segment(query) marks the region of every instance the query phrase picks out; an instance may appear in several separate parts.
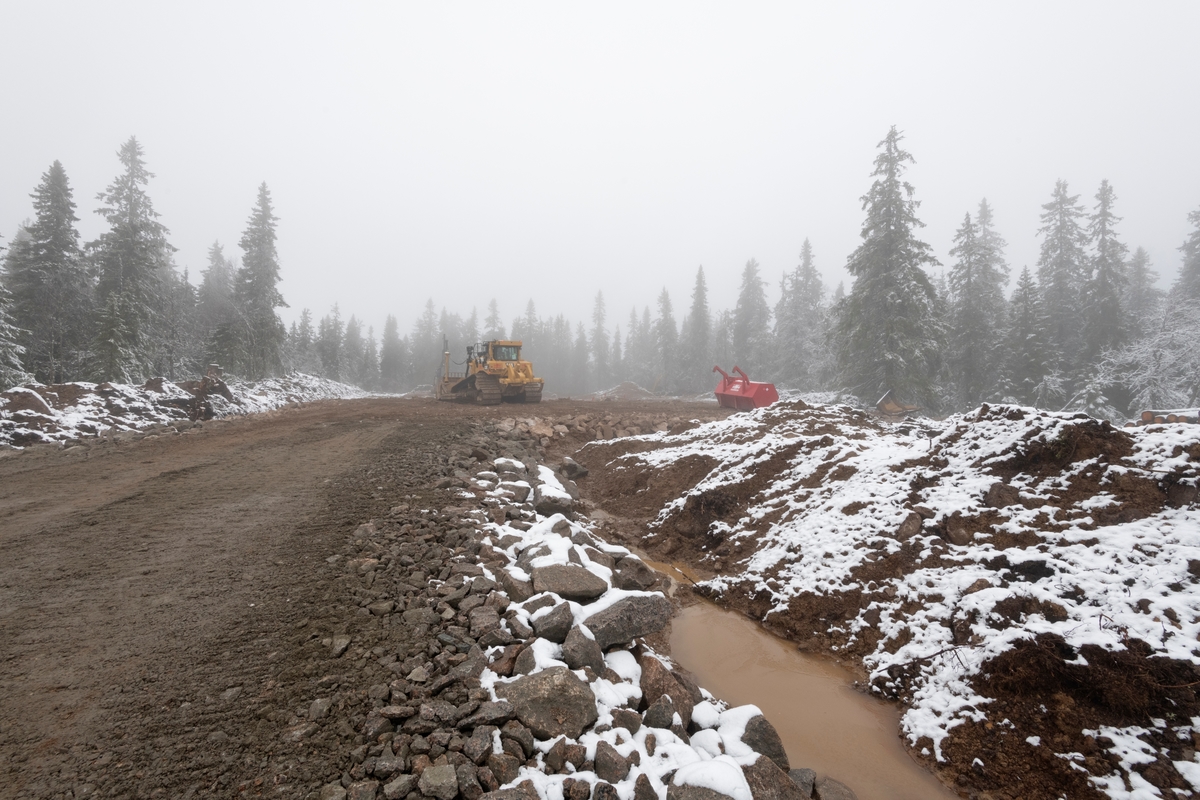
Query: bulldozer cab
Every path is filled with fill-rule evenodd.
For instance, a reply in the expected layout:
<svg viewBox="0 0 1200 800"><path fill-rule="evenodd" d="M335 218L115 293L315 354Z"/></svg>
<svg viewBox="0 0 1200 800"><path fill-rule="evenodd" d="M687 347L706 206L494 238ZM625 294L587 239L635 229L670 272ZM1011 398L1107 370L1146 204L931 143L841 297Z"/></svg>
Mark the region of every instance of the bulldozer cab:
<svg viewBox="0 0 1200 800"><path fill-rule="evenodd" d="M490 355L490 360L505 361L520 361L520 345L505 343L493 342L489 343Z"/></svg>

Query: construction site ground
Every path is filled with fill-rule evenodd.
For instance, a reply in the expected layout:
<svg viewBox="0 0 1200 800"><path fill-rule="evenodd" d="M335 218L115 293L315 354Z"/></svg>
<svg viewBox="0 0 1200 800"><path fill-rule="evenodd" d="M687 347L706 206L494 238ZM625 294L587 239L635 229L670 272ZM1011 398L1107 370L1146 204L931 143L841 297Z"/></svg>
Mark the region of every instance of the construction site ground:
<svg viewBox="0 0 1200 800"><path fill-rule="evenodd" d="M326 559L342 549L357 526L401 502L433 510L451 503L450 491L430 488L445 471L444 449L478 420L531 415L652 413L724 415L712 404L555 401L533 406L471 407L425 400L375 399L333 401L216 422L180 434L111 441L92 440L84 447L41 446L0 453L0 768L0 798L302 796L342 770L347 751L333 734L285 747L280 738L289 716L311 701L313 683L332 668L327 648L315 648L315 638L351 628L361 610L328 575Z"/></svg>

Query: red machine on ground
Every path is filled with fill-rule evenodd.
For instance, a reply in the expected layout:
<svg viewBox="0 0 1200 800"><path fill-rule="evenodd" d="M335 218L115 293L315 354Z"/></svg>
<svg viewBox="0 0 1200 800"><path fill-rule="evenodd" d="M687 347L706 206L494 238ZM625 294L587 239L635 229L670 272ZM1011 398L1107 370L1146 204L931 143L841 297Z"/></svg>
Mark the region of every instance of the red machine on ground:
<svg viewBox="0 0 1200 800"><path fill-rule="evenodd" d="M723 378L716 388L715 393L720 406L744 410L748 410L768 406L778 400L779 396L774 385L769 383L753 382L737 365L732 368L737 377L731 376L718 366L714 366L713 371L721 374Z"/></svg>

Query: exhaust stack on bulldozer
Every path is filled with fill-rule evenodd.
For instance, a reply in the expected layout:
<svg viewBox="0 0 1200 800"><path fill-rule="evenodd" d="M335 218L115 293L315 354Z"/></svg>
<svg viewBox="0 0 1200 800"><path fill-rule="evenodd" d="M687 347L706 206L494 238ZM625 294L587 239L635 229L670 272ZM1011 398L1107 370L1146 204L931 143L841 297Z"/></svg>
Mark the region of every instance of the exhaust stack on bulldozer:
<svg viewBox="0 0 1200 800"><path fill-rule="evenodd" d="M444 347L443 363L436 386L436 396L439 400L471 402L481 405L494 405L504 402L536 403L541 401L544 379L534 376L532 363L520 359L521 341L507 340L494 340L467 347L467 358L462 372L453 372L448 345Z"/></svg>

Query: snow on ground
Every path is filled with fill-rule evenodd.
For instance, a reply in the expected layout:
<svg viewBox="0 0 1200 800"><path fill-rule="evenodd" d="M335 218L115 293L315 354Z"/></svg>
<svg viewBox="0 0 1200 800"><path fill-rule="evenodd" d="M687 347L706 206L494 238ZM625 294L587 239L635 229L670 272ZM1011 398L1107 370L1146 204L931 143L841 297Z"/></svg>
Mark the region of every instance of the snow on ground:
<svg viewBox="0 0 1200 800"><path fill-rule="evenodd" d="M76 383L47 386L34 383L0 393L0 446L24 447L31 444L65 442L82 437L143 429L157 424L170 425L187 419L186 406L194 395L166 379L154 379L143 385ZM292 403L331 399L363 397L367 394L356 387L300 373L294 373L285 377L255 382L230 382L229 387L234 398L233 403L217 395L210 396L216 417L265 412Z"/></svg>
<svg viewBox="0 0 1200 800"><path fill-rule="evenodd" d="M974 688L984 665L1019 641L1054 633L1074 649L1091 644L1113 652L1140 638L1158 655L1200 665L1200 591L1194 582L1200 569L1200 513L1194 500L1200 456L1200 425L1155 425L1121 432L1083 416L1007 406L980 409L940 421L883 422L848 407L784 402L674 434L658 433L634 438L652 448L620 457L611 466L658 473L683 458L702 456L713 466L700 481L662 508L649 536L670 537L682 521L704 528L702 561L719 574L704 585L713 593L768 599L766 619L786 618L794 603L810 597L860 596L859 608L828 631L840 650L857 654L875 692L904 699L903 732L911 743L943 760L942 744L952 729L968 720L983 721L989 700ZM1108 733L1124 773L1093 777L1093 785L1115 798L1128 795L1126 780L1137 790L1148 783L1129 776L1143 742L1135 732ZM739 497L736 514L702 516L711 499ZM1200 791L1200 764L1176 762L1180 773Z"/></svg>

